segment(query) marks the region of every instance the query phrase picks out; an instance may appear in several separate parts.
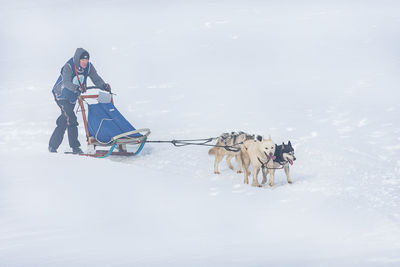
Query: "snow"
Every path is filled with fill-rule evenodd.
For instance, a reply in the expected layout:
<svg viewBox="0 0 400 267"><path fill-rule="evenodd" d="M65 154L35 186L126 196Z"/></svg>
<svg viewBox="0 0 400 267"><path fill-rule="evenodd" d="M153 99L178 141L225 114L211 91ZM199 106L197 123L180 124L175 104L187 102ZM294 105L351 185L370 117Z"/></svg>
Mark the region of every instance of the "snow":
<svg viewBox="0 0 400 267"><path fill-rule="evenodd" d="M398 266L400 261L400 137L398 93L400 4L396 1L210 1L67 1L0 1L1 60L0 69L0 171L0 266L322 266ZM139 156L132 158L113 157L98 159L62 154L69 149L66 135L58 154L50 154L46 149L59 112L50 92L62 66L77 46L87 49L98 72L114 88L116 106L135 127L152 129L151 140L187 139L213 137L227 131L240 130L272 137L276 143L291 140L295 148L297 159L291 169L292 185L287 184L284 172L278 171L274 187L256 188L243 184L243 175L231 171L223 161L220 165L221 175L213 175L213 158L207 154L209 148L196 146L176 148L167 144L147 144ZM83 123L79 117L82 148L86 150Z"/></svg>

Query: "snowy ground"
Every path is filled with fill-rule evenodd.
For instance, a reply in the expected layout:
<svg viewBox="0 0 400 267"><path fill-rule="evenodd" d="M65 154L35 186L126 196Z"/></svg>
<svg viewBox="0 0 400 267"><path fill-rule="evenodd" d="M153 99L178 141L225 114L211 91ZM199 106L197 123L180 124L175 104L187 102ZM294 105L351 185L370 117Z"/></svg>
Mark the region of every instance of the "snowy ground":
<svg viewBox="0 0 400 267"><path fill-rule="evenodd" d="M249 1L149 1L145 3L125 1L59 1L0 1L0 32L2 55L0 61L0 166L0 266L318 266L398 266L400 262L400 157L399 51L400 5L395 1L308 1ZM61 67L77 47L85 47L91 54L91 60L105 80L110 82L116 95L116 106L134 126L152 128L151 140L164 140L212 137L226 131L239 130L271 136L278 143L290 140L295 146L297 160L291 171L294 184L288 186L283 172L279 172L274 188L255 188L243 184L243 176L229 170L223 161L220 175L213 174L213 158L208 156L206 147L175 147L163 144L147 144L139 157L98 159L64 155L69 150L66 139L56 155L47 152L48 140L59 112L50 93ZM84 129L80 124L80 141L84 144Z"/></svg>

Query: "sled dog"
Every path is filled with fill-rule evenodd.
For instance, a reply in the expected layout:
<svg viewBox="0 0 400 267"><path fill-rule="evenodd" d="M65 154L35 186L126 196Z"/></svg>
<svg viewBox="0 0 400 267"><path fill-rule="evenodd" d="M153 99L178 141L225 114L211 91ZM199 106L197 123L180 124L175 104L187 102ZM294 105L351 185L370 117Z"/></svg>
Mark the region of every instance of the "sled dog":
<svg viewBox="0 0 400 267"><path fill-rule="evenodd" d="M231 158L235 157L238 167L237 173L242 173L242 164L240 155L240 151L243 147L243 143L247 140L253 140L255 135L250 135L244 132L240 131L241 132L224 133L219 136L217 140L216 147L209 150L208 155L215 155L214 166L214 171L215 175L220 173L218 169L219 164L226 154L226 161L230 169L235 170L231 162ZM225 148L219 146L228 146L229 148L228 150ZM229 149L238 150L236 151L232 151Z"/></svg>
<svg viewBox="0 0 400 267"><path fill-rule="evenodd" d="M249 184L248 177L250 175L249 168L251 162L252 168L252 186L262 186L258 183L258 179L257 177L262 166L266 166L272 168L274 164L273 161L276 157L274 156L276 147L274 142L270 139L272 138L265 139L261 136L257 136L256 140L248 140L244 142L244 147L241 151L240 155L242 162L244 170L244 183ZM271 169L267 169L273 180L274 173Z"/></svg>
<svg viewBox="0 0 400 267"><path fill-rule="evenodd" d="M296 159L296 158L294 154L294 150L290 141L289 141L287 145L286 146L283 142L282 145L276 145L275 152L274 157L275 155L275 159L273 161L273 168L275 169L270 170L264 165L262 168L263 177L262 184L265 184L267 181L267 169L269 173L273 172L274 173L276 169L280 168L282 165L285 172L287 179L287 181L290 185L292 182L289 172L289 163L291 166ZM274 182L274 175L270 176L269 186L273 186Z"/></svg>

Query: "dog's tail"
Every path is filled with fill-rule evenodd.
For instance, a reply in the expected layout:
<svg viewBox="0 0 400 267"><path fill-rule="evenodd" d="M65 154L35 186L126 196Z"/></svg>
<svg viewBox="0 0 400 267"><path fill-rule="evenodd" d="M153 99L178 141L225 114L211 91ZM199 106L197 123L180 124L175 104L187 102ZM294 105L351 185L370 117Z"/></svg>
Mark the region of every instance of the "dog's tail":
<svg viewBox="0 0 400 267"><path fill-rule="evenodd" d="M211 148L208 152L208 155L216 155L217 151L217 147L215 147Z"/></svg>

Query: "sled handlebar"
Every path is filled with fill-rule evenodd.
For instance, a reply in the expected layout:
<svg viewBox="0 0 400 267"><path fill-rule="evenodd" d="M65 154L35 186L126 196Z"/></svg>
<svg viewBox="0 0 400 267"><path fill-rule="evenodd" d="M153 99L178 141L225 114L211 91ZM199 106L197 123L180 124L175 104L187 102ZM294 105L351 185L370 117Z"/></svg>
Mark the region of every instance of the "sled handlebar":
<svg viewBox="0 0 400 267"><path fill-rule="evenodd" d="M96 86L89 86L85 88L88 89L98 89L103 90L103 88ZM108 92L112 95L117 95L111 92Z"/></svg>

